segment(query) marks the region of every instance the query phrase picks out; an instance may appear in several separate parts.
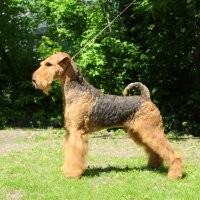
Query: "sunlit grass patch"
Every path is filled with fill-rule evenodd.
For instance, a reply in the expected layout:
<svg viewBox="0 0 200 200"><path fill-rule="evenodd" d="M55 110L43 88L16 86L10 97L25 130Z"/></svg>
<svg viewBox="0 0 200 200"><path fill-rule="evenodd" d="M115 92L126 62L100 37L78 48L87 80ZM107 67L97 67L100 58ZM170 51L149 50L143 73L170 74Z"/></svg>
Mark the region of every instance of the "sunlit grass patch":
<svg viewBox="0 0 200 200"><path fill-rule="evenodd" d="M20 144L31 145L30 147L22 151L19 148L1 156L0 163L0 199L14 199L33 200L37 199L52 200L56 199L61 200L109 200L134 200L132 199L141 200L146 199L151 200L190 200L199 199L200 193L200 187L199 183L200 177L200 160L194 159L192 155L198 155L199 151L199 140L195 139L181 140L177 143L173 143L185 158L184 178L179 180L170 180L167 176L167 166L162 167L158 170L153 170L146 167L147 160L140 148L136 147L132 141L125 137L98 137L90 136L90 151L88 157L88 167L80 180L66 179L63 175L60 170L63 160L63 138L58 135L52 134L47 134L45 131L37 132L32 131L31 140L24 137L19 140ZM17 138L14 142L16 144Z"/></svg>

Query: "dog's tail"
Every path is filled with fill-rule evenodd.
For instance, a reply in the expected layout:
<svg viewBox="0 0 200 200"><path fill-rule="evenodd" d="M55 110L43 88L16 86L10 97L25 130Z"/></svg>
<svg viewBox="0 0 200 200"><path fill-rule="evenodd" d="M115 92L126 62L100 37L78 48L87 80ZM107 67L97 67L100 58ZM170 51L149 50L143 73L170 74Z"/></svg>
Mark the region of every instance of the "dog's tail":
<svg viewBox="0 0 200 200"><path fill-rule="evenodd" d="M123 96L128 96L131 90L135 88L139 90L141 94L142 97L150 100L150 94L149 90L146 86L139 82L133 82L135 83L130 83L124 90L123 94L125 95Z"/></svg>

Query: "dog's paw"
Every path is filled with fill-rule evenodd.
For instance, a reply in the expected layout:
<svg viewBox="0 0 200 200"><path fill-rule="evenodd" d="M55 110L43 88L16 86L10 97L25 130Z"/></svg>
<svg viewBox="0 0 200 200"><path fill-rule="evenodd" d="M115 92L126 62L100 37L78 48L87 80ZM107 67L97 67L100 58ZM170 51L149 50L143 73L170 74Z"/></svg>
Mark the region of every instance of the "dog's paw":
<svg viewBox="0 0 200 200"><path fill-rule="evenodd" d="M82 170L71 170L67 169L64 165L63 167L62 165L61 170L65 176L66 178L73 179L79 179L80 178L82 174Z"/></svg>

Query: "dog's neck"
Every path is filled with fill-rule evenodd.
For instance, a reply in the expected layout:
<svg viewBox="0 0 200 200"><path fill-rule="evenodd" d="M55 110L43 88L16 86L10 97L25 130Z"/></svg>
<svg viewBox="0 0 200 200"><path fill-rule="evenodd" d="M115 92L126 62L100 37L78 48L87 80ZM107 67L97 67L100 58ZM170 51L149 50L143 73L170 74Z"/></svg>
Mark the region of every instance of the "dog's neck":
<svg viewBox="0 0 200 200"><path fill-rule="evenodd" d="M72 60L71 60L66 63L61 63L62 67L63 65L64 71L62 75L61 75L59 79L60 79L63 84L64 84L71 81L77 81L81 84L83 81L83 77L78 68L76 63Z"/></svg>
<svg viewBox="0 0 200 200"><path fill-rule="evenodd" d="M100 96L104 94L100 91L101 90L95 88L91 85L85 80L84 80L82 75L78 69L75 63L73 62L74 61L70 62L70 65L68 64L66 69L64 73L64 75L62 75L60 79L62 89L63 99L63 103L64 109L65 111L66 95L68 94L69 90L76 90L77 92L81 92L79 94L83 92L88 92L92 94L94 96Z"/></svg>

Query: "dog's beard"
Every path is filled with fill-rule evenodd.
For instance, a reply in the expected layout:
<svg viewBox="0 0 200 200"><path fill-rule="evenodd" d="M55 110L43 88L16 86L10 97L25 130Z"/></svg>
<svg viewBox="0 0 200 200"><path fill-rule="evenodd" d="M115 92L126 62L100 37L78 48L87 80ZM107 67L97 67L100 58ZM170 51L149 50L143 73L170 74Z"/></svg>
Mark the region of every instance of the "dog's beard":
<svg viewBox="0 0 200 200"><path fill-rule="evenodd" d="M51 85L47 85L46 87L41 90L47 95L49 95L49 93L51 89Z"/></svg>
<svg viewBox="0 0 200 200"><path fill-rule="evenodd" d="M36 84L38 83L33 83L33 87L34 85L35 89L39 89L43 91L46 95L49 95L49 93L51 89L51 83L43 83L42 85Z"/></svg>

